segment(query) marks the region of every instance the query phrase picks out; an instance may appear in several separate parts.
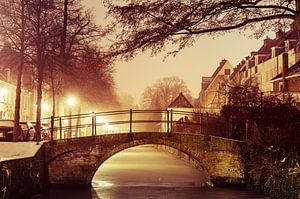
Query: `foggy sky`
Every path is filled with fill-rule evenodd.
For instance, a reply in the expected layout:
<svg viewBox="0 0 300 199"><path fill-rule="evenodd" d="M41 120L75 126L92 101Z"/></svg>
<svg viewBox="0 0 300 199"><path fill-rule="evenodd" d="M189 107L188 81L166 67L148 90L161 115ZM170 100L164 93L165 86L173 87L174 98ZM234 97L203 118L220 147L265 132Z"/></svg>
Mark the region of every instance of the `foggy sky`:
<svg viewBox="0 0 300 199"><path fill-rule="evenodd" d="M146 86L150 85L158 79L167 76L178 76L184 80L187 84L192 93L192 96L196 98L200 92L201 78L203 76L210 76L218 66L220 61L223 59L227 59L234 67L245 57L249 55L251 51L257 50L263 43L263 37L258 40L249 37L249 34L240 33L236 30L235 32L214 38L209 36L204 36L200 37L193 47L182 50L176 57L169 56L165 61L163 61L166 51L155 57L150 57L150 53L141 54L128 62L118 62L115 66L116 68L115 79L118 92L125 92L130 94L135 98L135 103L139 103L140 97ZM95 12L96 20L99 24L107 23L104 18L105 14L104 8L100 0L91 2L91 0L84 0L84 4Z"/></svg>

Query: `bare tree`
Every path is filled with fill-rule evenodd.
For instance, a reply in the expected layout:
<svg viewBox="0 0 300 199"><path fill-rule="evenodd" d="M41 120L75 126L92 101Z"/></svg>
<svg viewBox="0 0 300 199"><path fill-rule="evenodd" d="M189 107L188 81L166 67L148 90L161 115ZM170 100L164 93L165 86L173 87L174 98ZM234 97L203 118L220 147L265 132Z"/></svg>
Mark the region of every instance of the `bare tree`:
<svg viewBox="0 0 300 199"><path fill-rule="evenodd" d="M21 0L17 1L9 0L5 0L0 3L1 14L0 25L0 34L9 39L9 42L13 44L14 48L21 55L19 80L21 80L23 63L22 57L26 57L28 61L35 69L33 74L37 82L37 112L36 125L37 133L41 128L41 107L43 87L43 83L48 79L52 88L53 92L58 84L61 76L56 75L60 72L66 76L71 75L75 72L74 66L78 61L78 56L82 55L91 44L96 42L104 34L93 22L93 17L89 11L85 11L81 5L79 0L43 0L31 1ZM20 99L17 94L16 105L16 127L19 119ZM21 92L21 83L18 83L17 92ZM52 92L54 102L56 93ZM38 141L40 138L40 134L38 134ZM21 53L22 48L25 52ZM55 111L55 102L53 104ZM45 73L48 76L45 78Z"/></svg>
<svg viewBox="0 0 300 199"><path fill-rule="evenodd" d="M116 54L120 54L126 58L131 58L139 51L143 51L150 49L154 54L160 52L168 44L178 44L178 50L168 53L175 53L186 47L193 45L196 39L203 34L215 35L237 29L241 30L248 29L254 30L254 34L259 37L268 31L272 31L279 28L284 28L289 25L295 19L298 29L300 24L299 15L300 0L198 0L193 1L173 0L127 0L126 3L119 4L112 0L105 0L108 11L108 16L113 17L114 21L113 25L117 30L117 41L112 45L111 50Z"/></svg>
<svg viewBox="0 0 300 199"><path fill-rule="evenodd" d="M27 35L26 32L26 17L27 11L26 7L27 2L26 0L12 1L6 0L8 1L2 1L0 5L0 34L7 40L4 42L9 42L12 48L18 55L18 60L16 92L15 104L14 119L14 129L15 135L14 133L13 139L16 141L20 135L21 131L20 124L21 91L22 83L22 75L25 62L25 53L27 44L25 40ZM8 6L12 9L7 9Z"/></svg>
<svg viewBox="0 0 300 199"><path fill-rule="evenodd" d="M192 98L190 94L191 93L186 84L183 80L178 77L174 76L172 77L165 77L156 81L153 85L147 87L142 95L142 107L146 109L158 109L162 110L167 108L170 104L181 92L186 95L187 98L191 100Z"/></svg>
<svg viewBox="0 0 300 199"><path fill-rule="evenodd" d="M114 69L110 59L106 59L106 58L97 47L87 46L86 45L86 49L79 54L78 55L76 62L73 68L73 75L68 75L67 77L69 82L73 83L66 85L65 84L66 90L75 90L81 96L82 100L86 100L86 104L90 104L90 106L97 107L111 106L112 107L118 105L118 103L116 99L116 95L114 91L114 85L115 85L113 77ZM81 83L84 82L84 84Z"/></svg>

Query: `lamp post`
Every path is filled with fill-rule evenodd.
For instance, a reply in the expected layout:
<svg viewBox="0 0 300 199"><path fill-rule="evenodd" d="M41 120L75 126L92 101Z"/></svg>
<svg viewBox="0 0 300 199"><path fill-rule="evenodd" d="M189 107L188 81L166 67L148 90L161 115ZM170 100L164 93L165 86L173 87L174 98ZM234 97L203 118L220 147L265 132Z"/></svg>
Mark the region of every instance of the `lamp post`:
<svg viewBox="0 0 300 199"><path fill-rule="evenodd" d="M72 95L71 97L67 98L67 103L69 110L69 128L67 137L70 138L72 135L72 117L71 119L72 113L72 108L75 104L76 100Z"/></svg>

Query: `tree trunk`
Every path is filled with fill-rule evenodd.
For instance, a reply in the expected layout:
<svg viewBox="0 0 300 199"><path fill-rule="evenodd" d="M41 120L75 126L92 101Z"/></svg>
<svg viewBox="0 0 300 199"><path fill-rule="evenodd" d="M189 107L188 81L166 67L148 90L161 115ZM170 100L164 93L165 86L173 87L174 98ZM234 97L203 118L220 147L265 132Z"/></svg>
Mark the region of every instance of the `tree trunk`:
<svg viewBox="0 0 300 199"><path fill-rule="evenodd" d="M38 144L41 139L41 122L42 102L42 89L43 79L44 65L43 58L42 39L41 20L42 8L42 4L41 0L39 0L38 4L37 13L37 22L36 26L37 36L36 44L37 64L38 81L37 90L37 106L36 131L37 135L36 139L37 143Z"/></svg>
<svg viewBox="0 0 300 199"><path fill-rule="evenodd" d="M25 38L25 0L21 0L21 26L20 45L20 55L21 53L20 60L21 58L19 66L18 64L17 77L16 94L15 103L14 122L14 128L13 141L17 141L19 138L21 134L20 119L21 97L21 96L22 76L24 64L24 56L25 46L24 42Z"/></svg>
<svg viewBox="0 0 300 199"><path fill-rule="evenodd" d="M56 113L56 96L55 87L53 70L54 70L52 67L51 74L51 78L52 90L52 116L55 117ZM53 67L55 66L51 66Z"/></svg>
<svg viewBox="0 0 300 199"><path fill-rule="evenodd" d="M60 52L63 59L64 65L66 61L66 41L67 33L68 17L68 0L64 0L64 10L63 27L61 37L61 52Z"/></svg>
<svg viewBox="0 0 300 199"><path fill-rule="evenodd" d="M298 33L298 40L300 37L300 0L296 0L296 18L295 16L296 25Z"/></svg>

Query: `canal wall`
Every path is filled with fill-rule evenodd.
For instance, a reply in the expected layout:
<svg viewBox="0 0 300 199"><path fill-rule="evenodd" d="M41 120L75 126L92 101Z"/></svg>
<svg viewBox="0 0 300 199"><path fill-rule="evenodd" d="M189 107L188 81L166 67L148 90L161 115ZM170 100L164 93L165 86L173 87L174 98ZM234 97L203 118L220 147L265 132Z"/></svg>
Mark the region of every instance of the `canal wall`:
<svg viewBox="0 0 300 199"><path fill-rule="evenodd" d="M44 161L44 151L42 146L36 153L33 157L26 158L14 159L3 161L0 162L0 199L26 199L31 197L36 194L41 192L44 188L46 183L45 184L45 179L46 173Z"/></svg>
<svg viewBox="0 0 300 199"><path fill-rule="evenodd" d="M211 182L213 186L216 185L226 186L228 185L232 186L233 185L240 185L244 184L244 166L242 163L239 153L233 153L231 148L234 146L230 142L230 140L226 142L221 142L212 138L209 142L211 147L210 147L203 152L200 148L200 151L199 148L193 151L195 157L202 157L204 162L207 166ZM192 156L188 154L183 151L177 149L166 145L154 145L158 151L163 151L169 153L190 164L194 168L202 172L200 164L199 166L199 161L195 161L195 160ZM219 150L212 149L212 146L217 147Z"/></svg>

